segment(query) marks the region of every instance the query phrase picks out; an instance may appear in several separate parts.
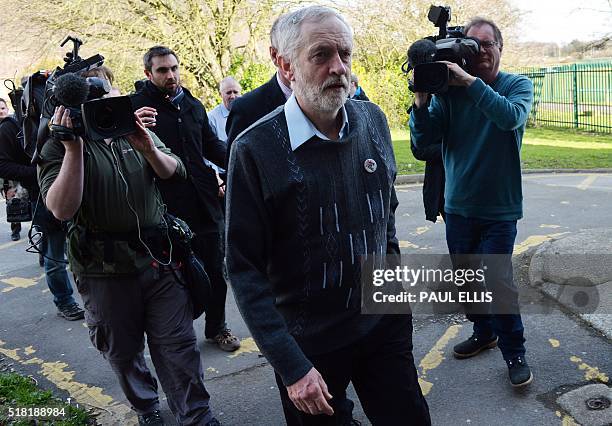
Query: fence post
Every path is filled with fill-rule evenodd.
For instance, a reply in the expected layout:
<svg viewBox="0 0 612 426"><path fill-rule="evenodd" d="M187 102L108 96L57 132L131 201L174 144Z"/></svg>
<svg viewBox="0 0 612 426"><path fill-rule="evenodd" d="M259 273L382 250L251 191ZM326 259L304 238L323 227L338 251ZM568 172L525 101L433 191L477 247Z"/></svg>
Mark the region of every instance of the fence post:
<svg viewBox="0 0 612 426"><path fill-rule="evenodd" d="M578 128L579 123L578 122L578 95L577 72L577 65L575 62L573 65L573 95L574 117L574 128Z"/></svg>

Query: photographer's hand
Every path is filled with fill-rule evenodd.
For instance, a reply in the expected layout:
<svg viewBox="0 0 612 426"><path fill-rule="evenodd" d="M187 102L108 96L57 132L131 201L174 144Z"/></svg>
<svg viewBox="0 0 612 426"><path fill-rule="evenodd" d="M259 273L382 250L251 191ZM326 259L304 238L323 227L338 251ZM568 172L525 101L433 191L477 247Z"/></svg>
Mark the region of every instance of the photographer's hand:
<svg viewBox="0 0 612 426"><path fill-rule="evenodd" d="M143 108L134 113L137 129L136 133L126 136L126 138L132 147L137 151L141 153L157 175L162 179L166 179L172 176L175 172L178 165L177 161L172 157L163 153L156 147L152 137L142 121L138 111L142 114Z"/></svg>
<svg viewBox="0 0 612 426"><path fill-rule="evenodd" d="M469 87L477 78L468 73L462 68L457 64L452 62L446 61L438 61L447 65L450 73L449 85L452 86Z"/></svg>
<svg viewBox="0 0 612 426"><path fill-rule="evenodd" d="M155 108L145 106L140 108L135 111L135 114L139 117L146 128L153 127L156 125L156 118L157 112Z"/></svg>
<svg viewBox="0 0 612 426"><path fill-rule="evenodd" d="M429 97L429 94L425 92L415 92L414 95L414 104L416 108L420 108L427 105Z"/></svg>
<svg viewBox="0 0 612 426"><path fill-rule="evenodd" d="M132 134L126 136L126 138L133 148L138 151L145 155L152 152L156 149L154 142L151 136L147 130L141 118L144 114L141 108L134 113L136 125L136 132Z"/></svg>

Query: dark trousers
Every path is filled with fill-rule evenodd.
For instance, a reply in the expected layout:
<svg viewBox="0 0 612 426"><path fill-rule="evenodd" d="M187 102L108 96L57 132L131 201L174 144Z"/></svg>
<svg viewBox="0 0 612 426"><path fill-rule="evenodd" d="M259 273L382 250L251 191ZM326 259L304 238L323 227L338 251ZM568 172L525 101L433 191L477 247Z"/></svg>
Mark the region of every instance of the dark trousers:
<svg viewBox="0 0 612 426"><path fill-rule="evenodd" d="M484 275L487 289L493 292L493 303L487 308L488 312L482 312L482 306L477 314L470 312L470 308L466 306L466 317L474 323L473 328L476 335L481 338L487 338L497 335L499 339L498 344L503 356L507 360L525 354L524 337L524 330L518 304L518 290L513 280L512 263L511 258L517 232L516 221L497 221L474 218L468 218L458 215L446 213L446 236L448 248L456 268L458 255L496 255L487 257L488 268Z"/></svg>
<svg viewBox="0 0 612 426"><path fill-rule="evenodd" d="M178 272L150 268L141 274L129 276L80 277L76 284L84 302L91 341L109 362L127 399L138 414L145 414L159 409L157 383L146 365L143 354L145 332L152 360L163 389L167 397L169 406L179 425L204 425L213 418L209 406L209 395L204 386L202 367L193 326L191 305L187 291L177 278Z"/></svg>
<svg viewBox="0 0 612 426"><path fill-rule="evenodd" d="M73 294L73 288L68 273L66 260L66 229L52 215L47 209L42 202L32 204L32 209L34 213L33 225L39 228L43 235L41 250L45 257L44 264L47 284L50 291L53 296L53 300L56 306L60 308L76 303Z"/></svg>
<svg viewBox="0 0 612 426"><path fill-rule="evenodd" d="M352 382L366 415L373 425L408 425L415 426L431 424L428 407L419 385L412 350L412 317L408 315L388 315L365 337L348 346L330 353L307 356L324 379L333 398L329 402L335 411L333 416L321 415L313 416L298 410L288 396L287 390L278 373L276 376L286 421L289 426L300 425L324 426L329 425L350 425L354 403L346 397L346 387Z"/></svg>
<svg viewBox="0 0 612 426"><path fill-rule="evenodd" d="M226 327L225 316L225 307L227 291L227 283L224 271L224 246L223 233L207 233L197 234L192 243L192 247L195 254L203 261L205 270L209 277L211 283L212 299L208 309L205 313L205 338L212 338L220 332Z"/></svg>

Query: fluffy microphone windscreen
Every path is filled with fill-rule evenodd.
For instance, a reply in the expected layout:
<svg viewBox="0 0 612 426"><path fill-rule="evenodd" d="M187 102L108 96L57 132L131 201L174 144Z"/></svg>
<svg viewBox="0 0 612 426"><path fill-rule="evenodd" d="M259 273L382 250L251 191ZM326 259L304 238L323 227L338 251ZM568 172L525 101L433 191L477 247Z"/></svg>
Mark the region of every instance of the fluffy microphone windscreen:
<svg viewBox="0 0 612 426"><path fill-rule="evenodd" d="M89 93L89 85L86 80L86 79L73 73L69 73L61 76L55 81L53 92L55 97L60 104L67 106L76 107L87 101Z"/></svg>
<svg viewBox="0 0 612 426"><path fill-rule="evenodd" d="M425 63L432 62L434 58L436 51L436 47L435 43L430 40L425 39L421 39L413 43L408 50L408 54L409 64L413 67Z"/></svg>

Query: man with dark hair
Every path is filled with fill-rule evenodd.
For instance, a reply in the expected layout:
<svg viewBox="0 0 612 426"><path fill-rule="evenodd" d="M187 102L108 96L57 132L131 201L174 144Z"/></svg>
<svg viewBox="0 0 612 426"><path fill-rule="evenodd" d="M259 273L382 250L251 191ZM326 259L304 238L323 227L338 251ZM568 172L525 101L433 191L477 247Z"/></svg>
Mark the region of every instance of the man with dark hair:
<svg viewBox="0 0 612 426"><path fill-rule="evenodd" d="M428 108L428 93L416 93L410 121L411 139L418 150L442 141L442 148L445 173L445 214L447 244L455 267L461 266L461 255L474 256L490 263L485 273L486 286L494 295L489 311L474 312L473 306L466 306L466 315L474 324L471 338L453 347L456 358L469 358L488 348L493 348L498 344L508 367L511 384L516 387L527 385L532 381L533 376L525 358L524 333L518 302L518 291L513 280L511 258L517 230L517 220L523 216L521 178L520 151L524 129L532 103L533 89L531 82L525 77L499 71L503 40L498 27L490 20L475 17L465 28L465 35L479 40L480 51L468 73L455 63L446 62L452 78L450 82L453 87L445 94L433 96Z"/></svg>
<svg viewBox="0 0 612 426"><path fill-rule="evenodd" d="M394 217L397 201L394 188L396 167L389 129L384 113L373 103L347 100L353 47L352 31L341 15L327 7L311 6L289 14L279 35L278 66L291 80L293 94L286 103L245 131L236 140L230 159L227 208L228 271L239 308L258 346L274 368L287 425L352 425L353 403L345 394L351 380L367 416L374 425L410 424L417 426L430 424L428 408L419 386L412 351L412 315L367 315L361 313L361 260L369 255L399 254Z"/></svg>
<svg viewBox="0 0 612 426"><path fill-rule="evenodd" d="M187 179L170 178L158 184L169 213L184 220L196 235L192 243L195 254L202 259L212 287L212 297L206 312L205 337L224 351L236 351L240 346L240 342L227 327L225 320L225 309L227 286L224 271L224 217L215 170L204 162L204 157L222 168L225 164L226 146L214 133L210 126L204 106L185 88L181 86L178 56L166 46L155 46L146 52L143 59L147 80L141 90L131 97L134 109L146 106L155 109L154 117L146 118L146 124L183 162L187 170Z"/></svg>
<svg viewBox="0 0 612 426"><path fill-rule="evenodd" d="M276 73L268 82L235 100L230 111L226 124L227 144L227 160L229 163L229 157L232 144L235 138L243 131L258 120L278 107L284 104L291 94L291 83L281 70L277 69ZM271 28L270 35L270 42L269 51L272 62L278 68L277 56L278 52L279 38L279 33L283 24L283 20L286 15L281 15L274 22Z"/></svg>

